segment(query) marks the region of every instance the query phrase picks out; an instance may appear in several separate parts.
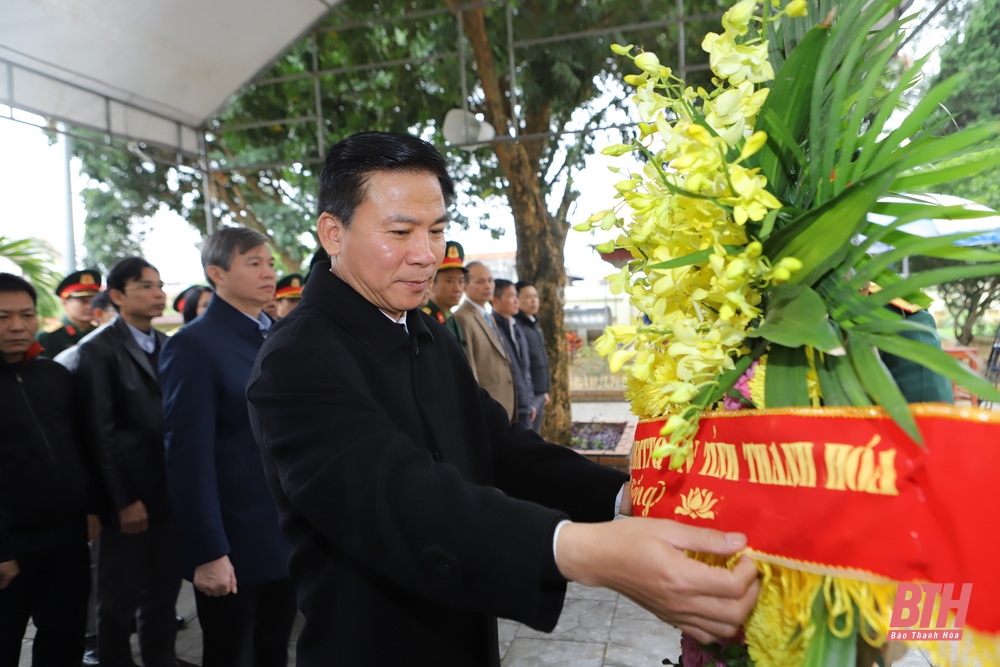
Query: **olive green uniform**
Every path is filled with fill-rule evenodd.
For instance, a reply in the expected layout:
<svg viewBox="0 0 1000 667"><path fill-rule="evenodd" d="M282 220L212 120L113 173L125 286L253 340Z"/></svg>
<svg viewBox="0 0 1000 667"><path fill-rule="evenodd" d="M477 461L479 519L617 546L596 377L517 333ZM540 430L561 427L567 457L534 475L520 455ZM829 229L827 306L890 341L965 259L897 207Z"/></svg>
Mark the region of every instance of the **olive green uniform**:
<svg viewBox="0 0 1000 667"><path fill-rule="evenodd" d="M451 312L442 310L431 300L422 309L424 312L433 317L447 329L456 339L459 343L463 351L467 354L465 335L458 323L453 316Z"/></svg>
<svg viewBox="0 0 1000 667"><path fill-rule="evenodd" d="M38 332L37 339L44 349L41 355L51 359L61 352L77 344L84 336L93 331L93 327L80 328L65 316L62 318L63 326L51 332Z"/></svg>

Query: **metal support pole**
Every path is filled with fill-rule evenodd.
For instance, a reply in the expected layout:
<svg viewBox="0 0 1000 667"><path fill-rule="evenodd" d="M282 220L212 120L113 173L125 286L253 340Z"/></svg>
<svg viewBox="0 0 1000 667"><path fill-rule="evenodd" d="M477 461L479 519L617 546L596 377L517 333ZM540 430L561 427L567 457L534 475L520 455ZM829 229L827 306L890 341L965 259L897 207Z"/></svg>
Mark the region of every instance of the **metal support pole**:
<svg viewBox="0 0 1000 667"><path fill-rule="evenodd" d="M512 5L510 0L507 0L506 8L507 48L508 54L510 86L510 103L511 125L513 135L516 139L519 133L519 123L517 111L516 72L516 66L514 50L514 39L512 15Z"/></svg>
<svg viewBox="0 0 1000 667"><path fill-rule="evenodd" d="M57 132L64 149L65 193L66 212L65 217L65 236L66 248L65 263L67 275L76 270L75 235L73 209L73 195L71 166L72 150L71 138L63 131L67 128L61 123L57 123L56 128Z"/></svg>
<svg viewBox="0 0 1000 667"><path fill-rule="evenodd" d="M325 157L325 151L324 128L320 81L318 52L319 44L317 33L314 31L312 35L312 50L314 94L316 122L317 140L319 155L321 159Z"/></svg>
<svg viewBox="0 0 1000 667"><path fill-rule="evenodd" d="M206 223L206 234L209 235L215 231L215 227L212 206L210 179L210 165L207 153L207 143L204 129L199 136L199 148L202 177L202 192L204 203L204 208Z"/></svg>
<svg viewBox="0 0 1000 667"><path fill-rule="evenodd" d="M676 0L676 3L679 16L678 27L678 64L679 78L683 80L687 79L686 60L685 29L685 15L684 0Z"/></svg>

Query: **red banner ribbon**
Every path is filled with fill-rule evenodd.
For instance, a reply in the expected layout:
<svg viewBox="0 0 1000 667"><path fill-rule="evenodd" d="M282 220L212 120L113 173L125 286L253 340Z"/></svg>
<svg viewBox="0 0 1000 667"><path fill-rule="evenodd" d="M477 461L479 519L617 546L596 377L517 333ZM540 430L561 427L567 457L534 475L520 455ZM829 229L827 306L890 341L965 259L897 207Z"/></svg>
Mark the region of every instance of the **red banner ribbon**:
<svg viewBox="0 0 1000 667"><path fill-rule="evenodd" d="M643 421L638 425L632 455L632 502L636 516L653 516L748 535L750 548L763 558L803 570L858 579L975 584L966 622L979 631L1000 634L1000 575L996 561L1000 548L1000 413L928 404L911 406L926 444L917 445L879 408L794 408L777 410L714 412L702 416L692 455L676 472L668 470L668 460L653 457L664 421Z"/></svg>

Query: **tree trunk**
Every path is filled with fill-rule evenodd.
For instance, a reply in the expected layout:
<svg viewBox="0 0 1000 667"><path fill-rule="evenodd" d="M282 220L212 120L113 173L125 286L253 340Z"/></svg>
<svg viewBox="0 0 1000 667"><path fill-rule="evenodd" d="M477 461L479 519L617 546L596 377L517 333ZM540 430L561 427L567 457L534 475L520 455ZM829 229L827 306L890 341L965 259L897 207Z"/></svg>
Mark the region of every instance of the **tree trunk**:
<svg viewBox="0 0 1000 667"><path fill-rule="evenodd" d="M514 219L518 247L516 265L519 279L534 281L541 301L540 323L545 335L550 364L552 401L547 408L543 430L545 437L555 443L569 445L571 441L571 420L568 384L568 358L564 343L563 320L565 275L564 244L568 226L561 220L555 220L549 215L541 189L542 175L538 173L537 162L523 143L503 141L492 144L500 165L507 179L506 194ZM459 0L446 0L453 11L463 11L463 26L472 48L477 71L484 92L486 116L496 129L498 136L508 136L513 123L508 113L507 101L498 79L492 44L489 40L482 6L461 10ZM548 122L546 109L542 121Z"/></svg>

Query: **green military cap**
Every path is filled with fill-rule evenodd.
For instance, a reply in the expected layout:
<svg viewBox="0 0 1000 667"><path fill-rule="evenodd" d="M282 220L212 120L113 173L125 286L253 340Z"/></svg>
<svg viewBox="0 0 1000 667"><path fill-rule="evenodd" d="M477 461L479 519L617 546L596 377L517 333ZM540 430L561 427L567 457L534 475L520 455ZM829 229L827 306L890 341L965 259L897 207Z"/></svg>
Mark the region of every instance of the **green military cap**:
<svg viewBox="0 0 1000 667"><path fill-rule="evenodd" d="M304 279L302 275L294 273L285 276L276 283L276 290L275 299L301 298Z"/></svg>
<svg viewBox="0 0 1000 667"><path fill-rule="evenodd" d="M464 273L468 273L468 269L464 265L464 248L457 242L447 241L444 259L438 269L439 271L448 269L457 268L461 269Z"/></svg>
<svg viewBox="0 0 1000 667"><path fill-rule="evenodd" d="M83 270L74 272L68 275L60 282L55 291L56 295L61 298L93 296L100 291L102 280L102 275L97 270L91 269L85 269Z"/></svg>

